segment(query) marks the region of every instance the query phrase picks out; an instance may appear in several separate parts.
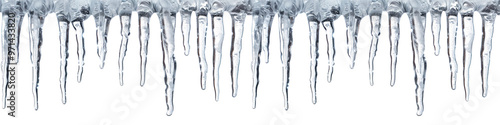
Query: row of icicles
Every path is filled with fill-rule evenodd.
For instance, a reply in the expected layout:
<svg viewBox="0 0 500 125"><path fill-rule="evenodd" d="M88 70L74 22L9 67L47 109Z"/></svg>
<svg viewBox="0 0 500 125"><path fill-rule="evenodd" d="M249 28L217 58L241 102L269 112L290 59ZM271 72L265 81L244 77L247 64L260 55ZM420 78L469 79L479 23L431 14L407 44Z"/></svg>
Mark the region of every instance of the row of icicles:
<svg viewBox="0 0 500 125"><path fill-rule="evenodd" d="M191 14L195 12L197 23L197 44L201 77L201 89L206 89L207 71L207 64L205 56L206 37L208 24L212 23L213 52L213 82L216 102L219 98L219 71L224 34L223 12L229 12L232 19L231 64L232 96L237 96L239 63L244 24L246 15L252 15L252 44L253 108L256 108L257 87L259 83L259 67L261 58L267 63L269 59L269 37L273 17L278 13L279 20L282 72L282 87L285 109L288 109L288 94L290 50L293 41L292 32L295 17L300 13L306 13L309 26L311 63L310 82L313 103L316 103L316 69L318 54L319 30L321 23L326 32L328 63L327 81L331 83L333 70L335 51L333 34L334 30L333 22L341 16L345 18L347 29L346 33L348 48L348 55L351 61L349 68L353 68L357 50L357 38L360 22L363 17L369 16L371 22L372 36L369 58L369 71L370 85L373 85L373 64L380 32L381 16L383 11L388 12L391 61L391 86L395 85L396 73L396 64L398 49L400 17L406 13L410 19L415 78L416 89L417 115L421 115L423 111L423 95L425 82L426 64L424 53L425 18L428 11L432 17L431 30L433 35L435 56L439 54L439 43L441 15L445 11L447 21L448 51L451 73L451 88L455 90L456 86L458 68L455 56L455 47L459 13L461 17L464 42L464 78L465 100L469 99L469 69L472 55L471 51L474 33L472 18L475 11L480 12L483 22L481 56L483 98L487 95L488 73L494 22L498 8L498 0L385 0L137 0L2 0L3 24L2 29L4 33L3 42L1 70L5 73L9 64L7 57L7 28L9 23L6 18L15 18L14 24L17 38L14 42L19 43L19 31L23 16L27 12L29 19L29 35L31 58L33 69L33 92L36 111L38 107L38 84L40 53L40 49L42 41L42 26L47 13L56 13L58 21L61 58L60 86L62 94L62 102L66 104L66 70L68 54L68 33L71 23L76 32L78 62L77 81L80 82L82 78L85 51L83 33L83 22L90 16L94 16L96 23L97 53L101 61L99 68L103 68L106 55L106 44L109 25L112 18L118 16L120 20L122 38L119 55L119 73L120 85L123 85L123 62L127 48L128 39L130 32L130 23L132 11L136 11L138 15L141 66L140 71L140 86L145 84L147 52L149 37L149 21L154 12L160 18L164 69L166 89L167 115L171 115L173 111L173 97L176 68L176 63L174 55L174 32L176 13L180 13L181 19L180 23L183 40L184 54L189 56L190 48L189 40L191 23ZM6 108L6 84L8 79L3 76L3 108ZM213 22L207 21L210 16Z"/></svg>

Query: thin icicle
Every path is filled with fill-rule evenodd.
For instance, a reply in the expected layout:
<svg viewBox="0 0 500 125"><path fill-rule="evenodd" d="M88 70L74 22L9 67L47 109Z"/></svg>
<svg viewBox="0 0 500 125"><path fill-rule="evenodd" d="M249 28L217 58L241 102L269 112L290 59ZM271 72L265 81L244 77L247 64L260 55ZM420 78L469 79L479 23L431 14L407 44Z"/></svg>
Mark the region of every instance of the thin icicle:
<svg viewBox="0 0 500 125"><path fill-rule="evenodd" d="M243 33L244 27L244 23L246 15L245 13L234 13L236 14L231 14L232 20L232 30L233 34L232 39L230 56L231 58L231 66L232 66L231 70L232 90L232 97L236 97L237 96L238 84L238 79L240 56L242 40Z"/></svg>
<svg viewBox="0 0 500 125"><path fill-rule="evenodd" d="M487 13L483 14L480 15L482 15L482 19L483 27L482 25L483 32L481 52L481 61L482 69L481 67L482 87L482 96L485 97L487 96L488 88L488 77L489 73L490 57L492 46L492 41L494 28L494 24L496 16L496 14L494 13Z"/></svg>
<svg viewBox="0 0 500 125"><path fill-rule="evenodd" d="M201 72L200 79L201 89L205 91L207 78L208 67L206 59L205 51L206 45L206 39L208 23L207 20L208 22L207 14L205 13L198 13L197 15L197 19L198 25L197 23L198 37L198 56L200 68L200 74Z"/></svg>
<svg viewBox="0 0 500 125"><path fill-rule="evenodd" d="M222 47L224 35L224 31L223 16L221 15L212 15L212 24L213 44L213 81L215 96L215 100L218 101L219 99L219 95L220 91L219 86L219 70L221 62L222 51Z"/></svg>
<svg viewBox="0 0 500 125"><path fill-rule="evenodd" d="M77 82L80 83L82 78L84 63L85 50L84 43L83 32L84 34L83 21L84 20L76 20L72 22L73 27L76 33L77 50L78 60L78 65L77 78Z"/></svg>
<svg viewBox="0 0 500 125"><path fill-rule="evenodd" d="M369 75L370 85L373 86L374 84L373 76L374 72L374 57L375 59L380 33L381 17L384 6L382 2L383 1L373 1L370 5L369 11L369 15L371 24L371 34L372 38L371 43L369 57L368 64L369 62Z"/></svg>
<svg viewBox="0 0 500 125"><path fill-rule="evenodd" d="M415 11L413 11L409 13L410 20L410 24L412 29L412 39L413 59L413 63L415 75L415 82L416 86L415 93L416 93L417 115L420 116L422 115L424 109L424 105L423 100L425 83L426 67L426 61L424 53L425 47L425 12Z"/></svg>
<svg viewBox="0 0 500 125"><path fill-rule="evenodd" d="M334 32L334 28L333 26L334 20L332 19L328 20L324 20L322 23L324 28L326 32L327 48L328 62L328 64L327 81L330 83L332 81L332 77L334 69L335 61L334 63L335 51L334 38L333 36Z"/></svg>
<svg viewBox="0 0 500 125"><path fill-rule="evenodd" d="M291 47L293 42L293 38L292 29L295 17L285 14L280 14L280 31L281 51L282 72L282 91L284 98L284 104L285 110L288 110L289 106L288 101L288 96L289 76L290 70L289 70L291 54Z"/></svg>
<svg viewBox="0 0 500 125"><path fill-rule="evenodd" d="M111 17L109 17L102 15L100 15L95 18L96 25L97 27L96 32L97 44L98 48L97 50L97 54L100 60L100 64L99 66L102 70L104 67L107 50L107 35L109 30L109 26L111 19Z"/></svg>
<svg viewBox="0 0 500 125"><path fill-rule="evenodd" d="M349 14L345 15L345 18L347 29L346 31L347 37L346 36L348 43L347 41L348 46L347 51L348 51L348 55L350 59L350 68L352 69L354 68L357 50L357 34L358 36L360 22L362 17L356 16L355 17L354 12L350 12Z"/></svg>
<svg viewBox="0 0 500 125"><path fill-rule="evenodd" d="M396 68L397 64L398 46L399 41L400 37L400 27L399 25L401 16L402 16L404 8L403 7L402 3L399 1L391 1L388 5L387 12L388 10L389 22L389 29L390 45L391 49L390 50L391 64L391 68L390 70L391 74L391 78L390 83L391 87L395 85L396 79Z"/></svg>
<svg viewBox="0 0 500 125"><path fill-rule="evenodd" d="M174 37L175 31L175 13L165 12L161 12L163 13L159 13L160 21L162 29L162 40L163 62L166 88L165 90L166 96L167 110L167 114L168 116L172 115L174 109L173 100L173 96L175 81L176 63L174 55L175 44L174 46L175 41Z"/></svg>
<svg viewBox="0 0 500 125"><path fill-rule="evenodd" d="M437 57L440 53L440 40L441 22L441 18L442 12L446 10L446 1L442 0L435 0L431 1L431 6L432 6L430 11L431 17L431 27L433 38L434 53Z"/></svg>
<svg viewBox="0 0 500 125"><path fill-rule="evenodd" d="M310 58L311 56L310 63L310 79L309 79L312 96L312 103L315 104L316 104L317 100L316 95L316 89L317 69L317 60L319 56L318 51L318 47L319 41L318 36L319 38L319 22L317 19L317 18L312 17L308 17L309 23L309 28L310 52Z"/></svg>
<svg viewBox="0 0 500 125"><path fill-rule="evenodd" d="M66 104L66 89L67 69L67 60L69 55L68 52L69 31L69 22L65 16L64 14L58 14L58 22L59 30L60 54L60 77L59 79L61 92L62 98L62 103L65 104Z"/></svg>
<svg viewBox="0 0 500 125"><path fill-rule="evenodd" d="M32 67L32 93L34 98L34 102L35 110L39 109L38 108L38 89L39 77L40 61L41 55L40 50L42 43L43 39L42 38L42 28L44 21L44 15L38 15L40 14L34 12L30 12L29 17L29 21L30 23L29 28L30 48L30 52Z"/></svg>
<svg viewBox="0 0 500 125"><path fill-rule="evenodd" d="M146 71L147 57L148 51L149 31L150 33L149 24L150 18L152 14L152 3L144 1L140 3L138 7L139 29L140 52L141 63L140 66L140 73L141 75L140 84L142 87L145 83L146 77Z"/></svg>
<svg viewBox="0 0 500 125"><path fill-rule="evenodd" d="M266 14L262 22L262 34L261 32L262 36L261 40L262 48L262 55L264 59L264 62L267 63L269 62L269 49L270 39L270 35L272 24L274 17L275 14L271 12L268 13L270 14Z"/></svg>
<svg viewBox="0 0 500 125"><path fill-rule="evenodd" d="M251 32L252 40L252 60L251 64L252 72L252 82L253 80L252 89L252 108L255 109L256 107L256 102L258 89L259 81L259 75L260 67L259 69L260 61L260 57L262 49L261 47L262 37L262 29L263 25L262 22L264 17L261 15L259 15L259 11L254 10L252 18L252 34Z"/></svg>
<svg viewBox="0 0 500 125"><path fill-rule="evenodd" d="M119 70L119 82L122 87L124 83L123 78L123 72L124 68L123 64L127 49L128 42L128 38L130 34L131 15L131 13L126 13L128 14L122 14L118 17L120 17L121 31L121 37L122 35L121 42L118 62Z"/></svg>
<svg viewBox="0 0 500 125"><path fill-rule="evenodd" d="M472 47L474 39L474 25L473 20L474 4L467 1L468 2L464 2L462 8L461 12L462 18L462 22L463 44L464 55L463 64L463 81L465 93L465 100L468 101L470 93L469 82L470 77L469 76L470 67L472 56Z"/></svg>
<svg viewBox="0 0 500 125"><path fill-rule="evenodd" d="M452 3L450 3L449 9L447 13L447 24L448 30L447 28L448 44L448 57L450 65L450 74L451 72L450 79L452 91L456 89L456 85L458 69L458 65L456 59L455 51L456 47L456 41L458 22L458 13L460 9L460 4L456 1Z"/></svg>

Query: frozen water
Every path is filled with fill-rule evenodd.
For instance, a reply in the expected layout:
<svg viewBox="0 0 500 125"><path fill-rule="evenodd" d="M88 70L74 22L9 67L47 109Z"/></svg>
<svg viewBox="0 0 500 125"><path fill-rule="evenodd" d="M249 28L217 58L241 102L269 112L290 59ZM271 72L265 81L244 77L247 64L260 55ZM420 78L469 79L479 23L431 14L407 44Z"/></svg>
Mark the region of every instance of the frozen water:
<svg viewBox="0 0 500 125"><path fill-rule="evenodd" d="M118 0L92 0L91 3L91 12L94 17L95 23L97 28L96 29L96 36L97 40L96 40L98 48L97 49L97 54L101 61L100 66L101 70L104 66L104 63L107 51L107 37L109 26L109 24L111 20L117 13L120 1Z"/></svg>
<svg viewBox="0 0 500 125"><path fill-rule="evenodd" d="M119 82L123 87L123 71L124 69L123 64L124 66L123 62L126 55L128 40L130 33L131 17L132 11L134 11L136 7L135 2L134 0L122 0L118 9L118 14L120 19L121 29L121 35L122 37L120 46L118 63L119 69Z"/></svg>

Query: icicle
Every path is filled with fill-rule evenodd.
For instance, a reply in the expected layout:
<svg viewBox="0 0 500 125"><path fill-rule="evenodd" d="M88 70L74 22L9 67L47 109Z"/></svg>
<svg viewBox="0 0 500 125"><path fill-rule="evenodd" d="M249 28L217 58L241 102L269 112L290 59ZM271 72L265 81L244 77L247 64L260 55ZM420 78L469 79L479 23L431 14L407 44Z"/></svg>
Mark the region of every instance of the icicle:
<svg viewBox="0 0 500 125"><path fill-rule="evenodd" d="M481 52L481 61L482 69L481 67L482 85L482 96L485 97L487 96L488 88L488 78L490 61L490 57L492 45L492 41L494 28L494 24L496 16L496 14L494 13L488 13L484 14L480 14L482 15L482 19L483 27L482 25L483 32Z"/></svg>
<svg viewBox="0 0 500 125"><path fill-rule="evenodd" d="M464 40L463 47L464 52L463 71L463 81L465 93L465 100L468 101L470 93L469 82L470 77L469 76L470 67L472 56L472 48L474 37L474 27L473 20L474 4L469 2L470 1L467 1L463 3L463 4L461 12L462 18L462 24L463 42Z"/></svg>
<svg viewBox="0 0 500 125"><path fill-rule="evenodd" d="M285 14L280 14L280 30L281 52L282 72L282 90L284 97L285 104L284 106L287 111L289 107L288 102L288 94L289 78L289 74L290 72L289 67L291 55L291 46L293 42L293 38L292 29L295 17Z"/></svg>
<svg viewBox="0 0 500 125"><path fill-rule="evenodd" d="M432 6L430 11L431 17L431 23L433 38L434 53L437 57L440 53L440 40L441 22L441 16L442 12L446 10L446 1L442 0L435 0L430 2Z"/></svg>
<svg viewBox="0 0 500 125"><path fill-rule="evenodd" d="M224 38L224 32L223 15L225 6L224 5L221 1L214 1L212 4L212 9L211 7L210 13L212 17L212 28L213 48L213 83L215 95L215 101L219 101L219 95L220 91L219 86L219 70L221 62L222 51L222 47Z"/></svg>
<svg viewBox="0 0 500 125"><path fill-rule="evenodd" d="M319 56L318 51L318 47L319 41L318 36L319 38L319 22L316 18L312 19L310 19L314 17L308 17L309 19L309 27L310 35L309 33L310 43L310 54L311 58L310 63L310 77L309 82L310 80L310 85L312 96L312 103L315 104L316 104L316 89L317 69L317 60Z"/></svg>
<svg viewBox="0 0 500 125"><path fill-rule="evenodd" d="M260 14L258 10L254 10L252 18L252 34L251 32L252 40L252 60L251 64L252 72L252 79L253 83L252 88L252 108L255 109L256 107L256 102L258 89L259 81L259 75L260 67L259 69L260 62L260 58L261 52L263 48L261 48L262 36L263 31L262 29L263 25L262 23L264 16Z"/></svg>
<svg viewBox="0 0 500 125"><path fill-rule="evenodd" d="M62 98L62 103L65 104L66 104L66 89L67 69L67 60L69 55L68 53L69 29L69 22L64 14L57 14L58 18L59 33L60 51L60 77L59 79L61 92Z"/></svg>
<svg viewBox="0 0 500 125"><path fill-rule="evenodd" d="M206 33L208 25L208 19L206 13L202 14L203 13L199 13L197 14L197 18L198 26L197 24L198 30L198 56L201 74L200 77L201 90L205 90L206 86L207 75L208 67L206 60L205 52L206 44Z"/></svg>
<svg viewBox="0 0 500 125"><path fill-rule="evenodd" d="M42 38L42 28L44 21L45 15L40 15L36 12L31 11L29 15L29 19L30 24L29 26L30 32L29 30L30 46L30 52L32 67L32 91L34 99L35 110L39 109L38 108L38 89L39 77L40 61L41 55L40 50L42 43L43 39Z"/></svg>
<svg viewBox="0 0 500 125"><path fill-rule="evenodd" d="M324 28L326 32L327 47L328 61L329 59L328 64L327 81L330 83L332 80L333 70L335 62L334 64L335 51L334 40L333 33L334 35L334 29L333 25L334 21L333 19L328 19L330 20L324 20L322 23Z"/></svg>
<svg viewBox="0 0 500 125"><path fill-rule="evenodd" d="M120 17L121 31L121 36L122 36L120 49L118 62L119 70L119 81L121 86L123 86L124 83L123 78L123 71L124 69L123 62L126 55L128 40L128 38L130 34L130 27L131 13L123 13L118 17Z"/></svg>
<svg viewBox="0 0 500 125"><path fill-rule="evenodd" d="M409 13L411 28L413 29L412 34L412 42L413 56L414 60L413 63L415 75L415 83L417 87L416 87L415 91L416 95L417 107L417 114L418 116L422 115L424 109L423 100L424 90L425 84L426 64L425 55L424 57L425 43L425 12L413 11Z"/></svg>
<svg viewBox="0 0 500 125"><path fill-rule="evenodd" d="M167 114L168 116L172 115L174 109L173 100L173 96L175 81L176 63L174 55L175 43L174 35L175 33L175 13L165 12L161 12L163 13L159 13L160 21L161 19L162 35L162 42L163 60L163 64L165 73L165 77L166 91L165 89L166 96L167 110Z"/></svg>
<svg viewBox="0 0 500 125"><path fill-rule="evenodd" d="M262 22L263 27L262 28L261 34L262 34L261 42L262 46L262 58L264 58L264 62L267 63L269 62L269 53L270 35L271 29L273 20L275 15L274 12L267 12L267 15L266 13Z"/></svg>
<svg viewBox="0 0 500 125"><path fill-rule="evenodd" d="M369 62L368 60L369 66L369 75L370 85L373 86L374 84L373 76L374 70L374 66L373 62L376 55L377 48L378 42L379 37L380 33L381 15L384 8L382 1L373 1L370 5L369 12L370 14L369 15L371 23L371 33L372 37L369 56Z"/></svg>
<svg viewBox="0 0 500 125"><path fill-rule="evenodd" d="M97 53L100 60L100 64L99 66L102 70L104 67L104 66L107 50L107 34L109 30L109 26L111 19L111 17L109 17L102 15L100 15L95 18L95 19L97 27L96 31L97 45L98 46Z"/></svg>
<svg viewBox="0 0 500 125"><path fill-rule="evenodd" d="M84 33L83 24L83 20L74 20L72 23L76 33L77 50L78 60L78 64L77 79L78 83L80 83L82 78L84 62L85 51L83 33Z"/></svg>
<svg viewBox="0 0 500 125"><path fill-rule="evenodd" d="M353 69L355 64L355 60L357 51L357 37L359 29L359 25L362 17L354 16L354 12L352 12L345 17L347 28L346 34L347 32L348 48L347 48L349 59L350 57L350 68Z"/></svg>
<svg viewBox="0 0 500 125"><path fill-rule="evenodd" d="M401 2L397 1L391 1L388 6L389 24L389 32L390 42L391 50L390 48L391 64L391 79L390 83L391 87L395 85L396 79L396 69L397 61L398 49L398 45L400 37L400 29L399 24L401 16L403 13L403 7Z"/></svg>
<svg viewBox="0 0 500 125"><path fill-rule="evenodd" d="M181 11L181 29L183 37L184 55L187 56L189 55L190 49L189 39L190 35L191 23L191 11Z"/></svg>
<svg viewBox="0 0 500 125"><path fill-rule="evenodd" d="M231 57L231 63L232 67L231 70L232 90L232 96L235 97L237 96L238 84L238 79L239 65L241 48L243 32L244 28L244 23L246 15L245 13L233 13L235 14L231 14L232 20L232 31L233 33L231 47L231 53L230 51Z"/></svg>
<svg viewBox="0 0 500 125"><path fill-rule="evenodd" d="M145 83L146 77L146 73L147 55L148 51L149 31L149 23L152 13L152 8L153 4L148 1L144 1L140 3L139 2L138 9L138 13L137 11L139 18L139 31L140 51L141 65L140 69L141 77L140 85L143 86Z"/></svg>
<svg viewBox="0 0 500 125"><path fill-rule="evenodd" d="M456 85L458 69L458 65L456 59L455 51L456 47L456 41L458 22L458 13L460 9L460 4L457 2L459 1L455 1L451 3L447 13L447 22L448 31L447 29L448 43L448 55L450 66L450 70L451 74L450 79L452 91L456 89Z"/></svg>

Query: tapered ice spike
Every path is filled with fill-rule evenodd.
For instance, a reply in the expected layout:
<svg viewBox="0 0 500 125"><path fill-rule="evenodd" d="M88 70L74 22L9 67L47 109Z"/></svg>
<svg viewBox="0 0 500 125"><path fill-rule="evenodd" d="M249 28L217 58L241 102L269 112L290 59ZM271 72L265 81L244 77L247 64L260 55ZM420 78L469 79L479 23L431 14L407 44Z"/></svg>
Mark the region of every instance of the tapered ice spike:
<svg viewBox="0 0 500 125"><path fill-rule="evenodd" d="M334 30L334 22L341 14L341 3L340 1L320 0L319 0L318 4L319 10L319 15L321 18L320 22L321 21L323 25L323 27L326 33L327 48L328 64L327 81L330 83L332 80L333 70L335 62L334 61L335 53L334 36L333 38Z"/></svg>
<svg viewBox="0 0 500 125"><path fill-rule="evenodd" d="M97 54L101 62L99 66L102 70L104 67L107 50L107 36L111 19L116 15L121 2L121 0L92 0L92 7L91 11L94 16L95 23L97 28L96 29ZM124 0L124 3L128 1Z"/></svg>
<svg viewBox="0 0 500 125"><path fill-rule="evenodd" d="M123 76L124 64L123 64L125 56L126 56L128 41L130 33L131 17L132 11L135 10L136 5L134 1L130 0L122 0L120 4L118 9L118 13L120 21L121 31L121 41L120 45L118 62L119 70L119 82L122 87L124 83L123 78Z"/></svg>
<svg viewBox="0 0 500 125"><path fill-rule="evenodd" d="M54 2L54 11L56 14L58 22L60 50L60 74L59 79L61 94L61 100L63 104L66 104L67 100L66 99L66 89L67 69L67 60L69 55L68 52L69 32L70 25L69 18L69 14L67 10L70 8L66 5L70 5L68 0L58 0Z"/></svg>
<svg viewBox="0 0 500 125"><path fill-rule="evenodd" d="M175 46L175 37L174 39L175 31L176 15L179 5L176 0L166 0L158 2L161 9L158 13L158 16L160 21L162 46L163 58L164 81L166 85L165 94L166 96L167 116L171 116L174 110L174 104L173 100L174 92L175 79L176 69L176 62L174 54Z"/></svg>
<svg viewBox="0 0 500 125"><path fill-rule="evenodd" d="M370 85L373 86L374 84L373 76L374 72L374 57L375 59L380 33L381 18L382 12L385 8L385 1L381 0L375 0L370 3L369 11L368 9L371 25L371 33L372 37L370 49L368 64L369 62L369 75Z"/></svg>
<svg viewBox="0 0 500 125"><path fill-rule="evenodd" d="M237 96L238 84L238 77L240 57L241 47L244 27L244 23L246 15L246 13L242 12L244 13L235 13L231 14L232 20L232 30L233 34L232 39L230 56L231 58L231 70L232 90L232 97L236 97Z"/></svg>
<svg viewBox="0 0 500 125"><path fill-rule="evenodd" d="M181 8L179 12L181 13L181 30L183 38L184 54L186 56L188 56L190 52L190 46L189 42L191 25L191 16L193 11L196 11L197 7L197 0L179 0Z"/></svg>
<svg viewBox="0 0 500 125"><path fill-rule="evenodd" d="M359 29L360 22L361 20L367 13L368 4L366 3L369 1L361 0L351 0L348 4L347 2L349 1L342 1L343 6L342 10L345 18L347 28L346 31L347 45L348 45L347 49L347 53L350 60L350 68L352 69L354 68L357 51L357 40Z"/></svg>
<svg viewBox="0 0 500 125"><path fill-rule="evenodd" d="M205 91L206 86L208 67L205 53L206 45L206 41L208 22L208 12L210 8L210 5L207 0L199 0L199 5L196 13L197 19L197 37L198 35L197 44L198 57L200 68L200 81L201 89Z"/></svg>
<svg viewBox="0 0 500 125"><path fill-rule="evenodd" d="M402 16L404 9L403 4L401 1L397 0L390 0L388 3L387 12L388 10L389 22L389 37L391 50L390 48L391 65L391 69L390 70L391 74L391 78L390 83L391 87L395 85L396 79L396 69L397 61L398 49L398 45L400 37L400 27L399 25L401 16Z"/></svg>
<svg viewBox="0 0 500 125"><path fill-rule="evenodd" d="M102 70L104 67L106 54L107 52L107 34L109 30L109 26L111 18L105 16L103 20L101 16L100 18L96 20L96 22L99 21L99 24L96 32L98 44L98 55L100 59L101 62L99 66Z"/></svg>
<svg viewBox="0 0 500 125"><path fill-rule="evenodd" d="M444 10L445 12L447 8L447 1L445 0L430 0L431 10L430 9L431 19L431 27L433 38L434 53L437 57L440 53L440 40L441 22L441 16Z"/></svg>
<svg viewBox="0 0 500 125"><path fill-rule="evenodd" d="M149 27L149 22L154 9L153 6L155 4L150 2L152 1L144 0L139 2L138 1L137 14L138 12L139 24L139 31L140 51L140 56L141 60L140 69L140 84L142 87L145 83L146 77L146 70L147 58L148 50L149 32L150 28Z"/></svg>
<svg viewBox="0 0 500 125"><path fill-rule="evenodd" d="M35 1L30 1L28 2L29 6L29 15L28 13L29 21L29 34L30 52L32 67L32 92L34 99L35 110L39 109L38 108L38 92L40 67L41 51L40 51L43 40L42 35L42 29L44 22L45 16L50 12L48 11L52 8L51 1L45 0L33 0Z"/></svg>
<svg viewBox="0 0 500 125"><path fill-rule="evenodd" d="M264 16L263 17L261 34L262 34L261 42L262 48L262 58L263 58L265 63L268 63L269 61L269 51L270 37L271 29L274 17L277 9L276 0L265 0L261 5L260 3L261 8L259 9L261 10L260 15Z"/></svg>
<svg viewBox="0 0 500 125"><path fill-rule="evenodd" d="M415 91L416 97L417 111L416 115L421 116L424 110L424 105L423 100L425 83L426 71L426 61L424 53L425 47L425 28L426 22L425 24L426 16L425 18L428 8L428 4L427 2L420 0L410 2L412 8L408 15L410 19L410 25L412 29L411 36L412 40L413 60L413 64L415 76L415 81L416 87Z"/></svg>
<svg viewBox="0 0 500 125"><path fill-rule="evenodd" d="M307 17L309 29L310 54L310 68L309 79L312 98L312 104L316 104L317 100L316 95L316 90L317 70L317 66L319 54L318 52L319 36L319 29L320 25L319 18L319 0L309 0L305 3L304 10L305 11Z"/></svg>
<svg viewBox="0 0 500 125"><path fill-rule="evenodd" d="M70 4L70 15L72 24L76 34L75 36L77 45L78 66L77 77L77 82L80 83L82 79L84 64L85 51L84 40L83 36L84 30L83 21L84 21L89 17L90 13L90 2L88 1L74 1L72 0Z"/></svg>
<svg viewBox="0 0 500 125"><path fill-rule="evenodd" d="M458 14L461 8L460 3L456 0L451 2L450 3L450 4L446 14L447 14L447 28L448 26L447 32L448 42L447 46L448 52L448 56L450 68L450 74L451 72L450 79L452 91L456 89L456 85L458 69L458 65L456 59L455 51L456 47L456 40L458 24Z"/></svg>
<svg viewBox="0 0 500 125"><path fill-rule="evenodd" d="M484 8L479 8L480 14L481 12L482 22L482 36L483 34L481 45L481 67L482 89L482 97L486 97L487 96L488 88L488 78L489 72L490 58L492 46L492 41L494 29L494 24L496 16L496 13L499 9L498 5L498 1L493 1L495 2L489 2L483 5Z"/></svg>
<svg viewBox="0 0 500 125"><path fill-rule="evenodd" d="M222 52L222 48L224 37L224 28L223 19L224 5L221 1L216 1L212 3L210 12L212 17L212 28L213 48L213 83L215 95L215 101L219 101L219 95L220 91L219 86L219 71L221 62Z"/></svg>
<svg viewBox="0 0 500 125"><path fill-rule="evenodd" d="M66 102L66 89L67 69L67 60L69 55L68 52L69 31L69 22L63 15L59 16L58 14L58 22L59 30L60 54L60 77L59 79L61 92L62 98L62 103L65 104Z"/></svg>
<svg viewBox="0 0 500 125"><path fill-rule="evenodd" d="M472 47L474 39L474 32L473 15L475 7L473 3L469 1L465 1L462 5L462 8L460 12L462 18L462 22L463 44L464 56L463 54L464 59L463 64L463 81L465 93L465 100L468 101L470 93L469 82L470 77L469 76L470 67L472 56Z"/></svg>
<svg viewBox="0 0 500 125"><path fill-rule="evenodd" d="M252 72L252 108L256 109L256 102L258 89L259 81L259 75L260 67L259 69L260 61L260 57L262 50L261 44L262 40L262 31L263 23L262 25L263 17L259 11L254 8L252 18L252 31L251 35L252 39L252 60L251 64Z"/></svg>

